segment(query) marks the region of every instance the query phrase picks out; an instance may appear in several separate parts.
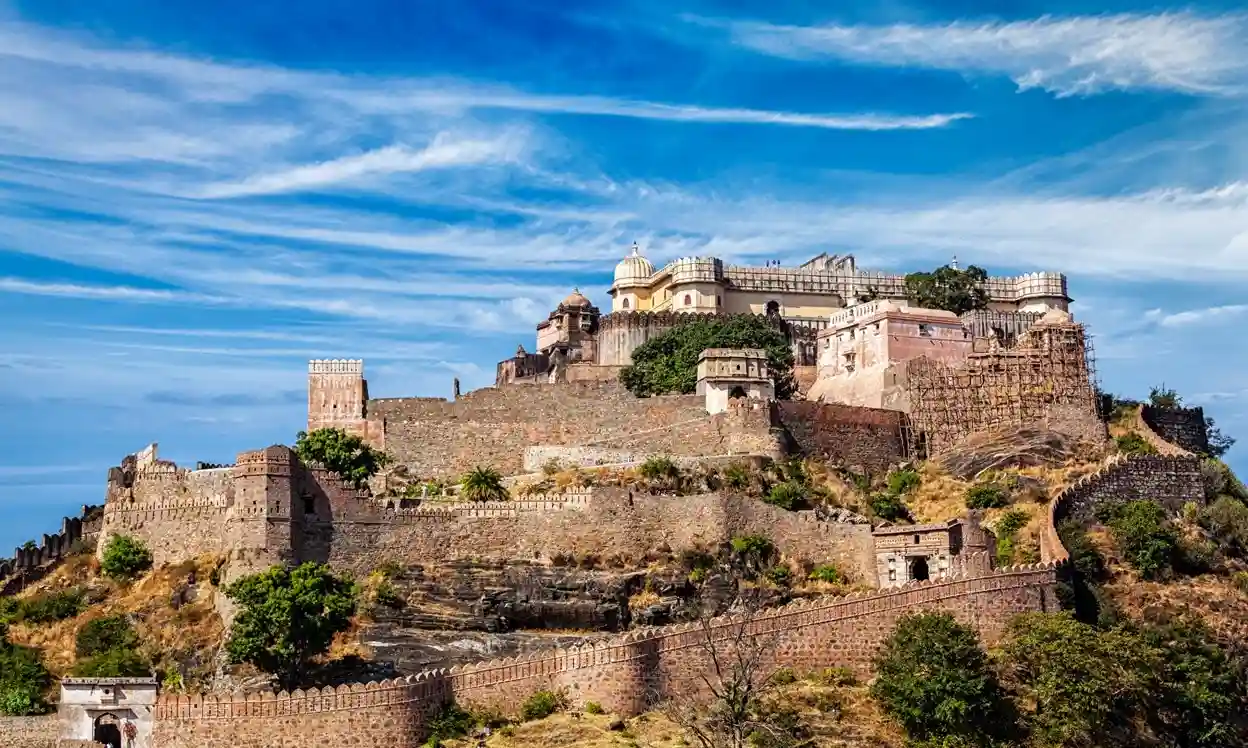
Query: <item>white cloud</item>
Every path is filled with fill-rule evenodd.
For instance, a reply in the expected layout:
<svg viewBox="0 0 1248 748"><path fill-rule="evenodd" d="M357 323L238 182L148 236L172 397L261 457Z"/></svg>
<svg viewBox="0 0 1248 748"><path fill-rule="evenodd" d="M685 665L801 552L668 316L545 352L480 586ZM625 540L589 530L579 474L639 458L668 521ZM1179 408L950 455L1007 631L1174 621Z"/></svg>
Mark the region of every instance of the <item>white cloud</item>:
<svg viewBox="0 0 1248 748"><path fill-rule="evenodd" d="M1167 13L1151 15L1133 14L1060 17L1047 16L1026 21L959 21L941 24L848 25L794 26L747 21L725 22L694 20L727 27L737 44L771 55L795 59L834 59L858 64L918 67L1009 76L1021 89L1039 88L1061 95L1089 95L1110 90L1155 89L1206 95L1237 94L1248 90L1248 59L1242 52L1248 44L1248 18L1240 15L1204 16L1188 13Z"/></svg>
<svg viewBox="0 0 1248 748"><path fill-rule="evenodd" d="M466 139L444 132L438 134L428 146L418 150L402 145L394 145L357 155L347 156L316 164L301 166L275 173L250 176L239 182L208 185L198 195L204 198L229 198L301 191L355 182L368 177L454 167L514 162L519 159L523 146L523 137L514 133L504 133L489 139Z"/></svg>
<svg viewBox="0 0 1248 748"><path fill-rule="evenodd" d="M1231 304L1190 310L1174 313L1166 313L1159 309L1150 310L1144 314L1146 318L1165 328L1178 328L1228 319L1248 314L1248 304Z"/></svg>
<svg viewBox="0 0 1248 748"><path fill-rule="evenodd" d="M8 277L0 277L0 293L7 293L137 303L176 304L228 304L232 301L225 297L174 290L146 289L124 286L107 286L40 282Z"/></svg>

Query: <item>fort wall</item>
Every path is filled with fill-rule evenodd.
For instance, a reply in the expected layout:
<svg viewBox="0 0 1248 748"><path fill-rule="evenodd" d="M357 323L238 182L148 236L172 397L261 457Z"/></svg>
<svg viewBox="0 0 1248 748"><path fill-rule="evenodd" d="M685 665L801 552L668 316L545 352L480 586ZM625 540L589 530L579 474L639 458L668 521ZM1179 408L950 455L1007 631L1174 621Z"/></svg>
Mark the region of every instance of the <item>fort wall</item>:
<svg viewBox="0 0 1248 748"><path fill-rule="evenodd" d="M800 601L764 611L750 619L726 617L714 620L707 631L695 623L632 632L573 649L552 649L517 658L423 673L399 680L302 692L227 696L163 696L155 709L154 744L160 748L197 748L204 745L233 745L242 748L292 748L320 742L417 748L424 739L427 716L449 700L467 705L490 706L509 711L538 689L565 689L575 704L595 701L612 711L634 715L668 695L698 693L702 687L698 674L708 665L704 642L713 640L721 650L741 629L767 643L765 668L790 667L801 672L842 665L866 675L872 656L903 615L921 610L947 611L976 630L989 643L997 638L1010 618L1020 612L1053 610L1055 572L1052 564L1010 568L985 576L920 583L884 592Z"/></svg>
<svg viewBox="0 0 1248 748"><path fill-rule="evenodd" d="M399 461L409 465L418 476L456 477L478 465L492 465L505 475L522 472L524 449L536 445L600 446L624 449L639 447L682 457L734 453L774 453L780 448L766 412L707 415L703 398L693 395L636 398L615 381L531 385L474 390L454 402L431 398L384 399L368 401L369 420L384 425L383 447Z"/></svg>
<svg viewBox="0 0 1248 748"><path fill-rule="evenodd" d="M907 415L899 411L856 407L837 404L806 401L784 401L777 403L780 419L802 454L824 458L835 464L845 465L875 473L884 471L909 457L909 436Z"/></svg>
<svg viewBox="0 0 1248 748"><path fill-rule="evenodd" d="M1148 428L1158 436L1185 451L1194 454L1204 454L1208 452L1209 446L1207 430L1203 408L1164 408L1143 404L1140 409L1140 416Z"/></svg>
<svg viewBox="0 0 1248 748"><path fill-rule="evenodd" d="M80 551L94 551L98 541L102 520L102 506L84 506L78 516L62 518L60 531L53 534L44 534L41 539L15 549L13 557L8 559L0 558L0 594L9 594L21 586L34 581L64 557Z"/></svg>
<svg viewBox="0 0 1248 748"><path fill-rule="evenodd" d="M53 715L26 717L0 717L0 748L57 748L60 723L57 716Z"/></svg>

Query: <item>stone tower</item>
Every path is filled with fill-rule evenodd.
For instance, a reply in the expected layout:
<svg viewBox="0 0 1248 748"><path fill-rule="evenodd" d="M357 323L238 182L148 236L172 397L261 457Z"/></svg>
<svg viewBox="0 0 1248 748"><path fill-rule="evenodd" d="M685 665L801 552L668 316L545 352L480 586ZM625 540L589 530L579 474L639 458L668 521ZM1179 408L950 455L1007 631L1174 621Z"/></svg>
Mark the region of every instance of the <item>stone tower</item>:
<svg viewBox="0 0 1248 748"><path fill-rule="evenodd" d="M368 398L367 383L363 377L363 360L311 360L309 364L308 389L308 431L323 428L341 428L354 431L365 420L365 403Z"/></svg>

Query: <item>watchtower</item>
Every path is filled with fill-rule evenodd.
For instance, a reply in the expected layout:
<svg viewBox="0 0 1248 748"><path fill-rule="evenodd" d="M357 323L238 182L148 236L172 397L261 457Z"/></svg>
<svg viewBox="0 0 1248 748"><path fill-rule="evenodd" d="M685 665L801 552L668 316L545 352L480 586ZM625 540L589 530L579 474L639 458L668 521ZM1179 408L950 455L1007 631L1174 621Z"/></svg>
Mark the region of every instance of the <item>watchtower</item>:
<svg viewBox="0 0 1248 748"><path fill-rule="evenodd" d="M365 403L368 399L367 384L363 376L363 360L313 360L309 362L308 393L308 431L324 428L340 428L349 429L363 421L365 414Z"/></svg>
<svg viewBox="0 0 1248 748"><path fill-rule="evenodd" d="M726 412L730 399L745 398L768 401L775 399L774 384L771 378L766 351L759 349L706 349L700 355L697 370L696 393L705 397L707 411L711 414Z"/></svg>

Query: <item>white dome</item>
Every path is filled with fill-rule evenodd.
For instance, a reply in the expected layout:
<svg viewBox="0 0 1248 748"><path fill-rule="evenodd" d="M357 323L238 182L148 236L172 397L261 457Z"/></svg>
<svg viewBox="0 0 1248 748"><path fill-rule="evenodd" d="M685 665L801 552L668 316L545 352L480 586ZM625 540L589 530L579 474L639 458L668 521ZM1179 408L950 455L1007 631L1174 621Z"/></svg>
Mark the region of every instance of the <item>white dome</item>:
<svg viewBox="0 0 1248 748"><path fill-rule="evenodd" d="M654 267L648 260L639 254L638 247L634 244L630 255L623 259L615 268L614 278L615 284L647 281L654 273Z"/></svg>

